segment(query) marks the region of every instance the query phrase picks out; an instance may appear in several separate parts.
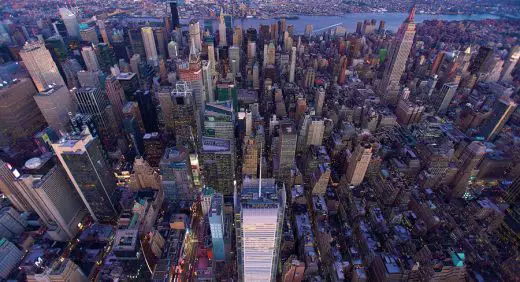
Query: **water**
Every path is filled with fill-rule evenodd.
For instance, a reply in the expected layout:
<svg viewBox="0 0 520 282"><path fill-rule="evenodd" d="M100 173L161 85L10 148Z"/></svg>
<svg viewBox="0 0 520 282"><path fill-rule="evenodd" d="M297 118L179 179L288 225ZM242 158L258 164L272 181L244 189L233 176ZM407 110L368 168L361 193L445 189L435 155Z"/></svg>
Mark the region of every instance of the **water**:
<svg viewBox="0 0 520 282"><path fill-rule="evenodd" d="M298 34L303 34L306 24L312 24L315 31L319 29L340 23L349 32L353 32L356 30L357 22L362 22L366 19L370 20L375 18L377 21L376 29L378 26L380 20L385 20L385 29L396 31L401 24L409 15L405 13L354 13L340 16L299 16L299 19L287 19L287 25L291 24L295 26L295 32ZM420 23L426 20L431 20L433 19L451 21L471 20L497 19L500 17L489 14L467 15L443 15L415 14L415 22ZM252 27L258 29L260 24L271 24L278 21L277 19L261 19L252 18L248 19L234 19L234 25L240 25L245 29Z"/></svg>

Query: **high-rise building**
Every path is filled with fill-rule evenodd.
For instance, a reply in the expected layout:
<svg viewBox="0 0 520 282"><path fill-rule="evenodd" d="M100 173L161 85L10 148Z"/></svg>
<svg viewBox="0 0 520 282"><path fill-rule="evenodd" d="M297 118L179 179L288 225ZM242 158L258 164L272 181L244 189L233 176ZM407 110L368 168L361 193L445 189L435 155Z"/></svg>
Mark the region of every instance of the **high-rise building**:
<svg viewBox="0 0 520 282"><path fill-rule="evenodd" d="M243 150L243 154L242 175L245 177L257 178L258 163L259 157L258 145L255 139L248 135L246 135L244 139L244 143L242 146Z"/></svg>
<svg viewBox="0 0 520 282"><path fill-rule="evenodd" d="M388 58L386 63L382 81L380 82L379 93L385 102L393 105L397 103L400 86L399 82L404 71L405 70L406 62L413 44L413 40L416 32L414 19L415 11L415 6L412 7L408 17L401 26L398 31L391 44L387 57Z"/></svg>
<svg viewBox="0 0 520 282"><path fill-rule="evenodd" d="M352 154L348 157L347 164L347 169L345 173L345 179L347 184L356 186L362 183L369 164L372 156L372 147L370 143L366 142L363 142L357 146Z"/></svg>
<svg viewBox="0 0 520 282"><path fill-rule="evenodd" d="M169 58L173 59L177 58L178 54L178 46L177 42L173 41L170 41L168 44L168 52Z"/></svg>
<svg viewBox="0 0 520 282"><path fill-rule="evenodd" d="M279 130L279 143L277 155L277 159L273 163L274 168L273 170L279 179L288 179L291 173L294 163L295 152L297 143L297 136L296 131L292 125L292 124L285 122L281 122Z"/></svg>
<svg viewBox="0 0 520 282"><path fill-rule="evenodd" d="M323 118L316 116L312 116L308 121L307 123L302 126L307 126L306 135L301 137L305 139L305 146L306 148L312 145L316 145L318 146L322 144L325 127L325 126Z"/></svg>
<svg viewBox="0 0 520 282"><path fill-rule="evenodd" d="M23 188L18 185L16 180L21 176L20 172L10 164L0 160L0 190L9 200L17 210L22 211L33 211L32 201L31 203L27 198L26 193Z"/></svg>
<svg viewBox="0 0 520 282"><path fill-rule="evenodd" d="M191 89L186 82L181 81L177 82L176 86L171 93L171 97L172 105L171 104L172 112L173 127L175 130L176 146L192 146L198 138L200 131L199 127L199 122L195 103ZM168 105L165 109L169 108Z"/></svg>
<svg viewBox="0 0 520 282"><path fill-rule="evenodd" d="M285 185L272 179L263 179L244 179L243 184L236 207L238 220L236 223L237 249L239 280L244 281L276 281L279 258L280 247L283 230L284 215L286 198L285 193Z"/></svg>
<svg viewBox="0 0 520 282"><path fill-rule="evenodd" d="M224 16L222 8L221 7L219 22L218 31L219 29L219 46L227 46L227 41L226 26L224 18Z"/></svg>
<svg viewBox="0 0 520 282"><path fill-rule="evenodd" d="M516 66L520 58L520 45L516 45L511 49L505 62L500 76L500 80L503 81L512 82L513 80L512 73Z"/></svg>
<svg viewBox="0 0 520 282"><path fill-rule="evenodd" d="M162 190L162 186L160 174L149 165L149 163L140 156L137 156L134 161L133 169L133 173L131 174L130 181L130 186L135 192L141 189L150 188L157 190Z"/></svg>
<svg viewBox="0 0 520 282"><path fill-rule="evenodd" d="M458 159L457 164L458 171L451 183L452 187L452 196L458 198L464 197L465 199L468 195L467 190L468 185L472 182L472 178L476 175L475 170L480 162L484 156L486 152L486 146L481 142L473 141L465 148L461 155Z"/></svg>
<svg viewBox="0 0 520 282"><path fill-rule="evenodd" d="M106 44L110 44L105 24L103 20L98 20L97 19L96 24L99 29L104 43Z"/></svg>
<svg viewBox="0 0 520 282"><path fill-rule="evenodd" d="M74 187L83 201L93 219L97 221L110 222L116 218L118 214L118 199L117 192L115 188L115 180L108 164L105 160L102 148L98 138L93 137L87 128L79 134L70 135L62 139L57 143L52 144L53 149L65 170Z"/></svg>
<svg viewBox="0 0 520 282"><path fill-rule="evenodd" d="M510 185L508 186L504 196L504 199L509 203L513 203L517 202L520 198L520 177L516 177Z"/></svg>
<svg viewBox="0 0 520 282"><path fill-rule="evenodd" d="M289 82L293 83L294 81L295 76L296 60L296 47L293 46L291 49L292 49L291 55L291 59L289 75Z"/></svg>
<svg viewBox="0 0 520 282"><path fill-rule="evenodd" d="M131 51L131 55L139 55L142 57L146 57L146 55L143 36L141 30L137 28L130 28L132 29L128 29L128 36L130 43Z"/></svg>
<svg viewBox="0 0 520 282"><path fill-rule="evenodd" d="M34 208L41 219L47 227L47 234L56 241L67 241L75 237L79 230L79 226L87 212L83 203L61 166L57 165L50 157L45 157L29 159L26 163L24 169L27 173L21 176L20 181L24 183L30 192L36 206Z"/></svg>
<svg viewBox="0 0 520 282"><path fill-rule="evenodd" d="M89 281L87 277L83 272L79 266L75 264L72 260L67 258L63 260L57 260L54 262L42 272L40 273L31 274L27 275L27 282L49 282L70 281L85 282Z"/></svg>
<svg viewBox="0 0 520 282"><path fill-rule="evenodd" d="M106 78L105 83L105 88L107 96L113 111L118 124L121 124L123 119L123 108L126 103L125 93L123 87L119 81L115 76L111 75Z"/></svg>
<svg viewBox="0 0 520 282"><path fill-rule="evenodd" d="M178 5L177 1L170 1L168 2L170 9L172 24L172 28L175 29L180 27L180 19L178 11Z"/></svg>
<svg viewBox="0 0 520 282"><path fill-rule="evenodd" d="M160 161L164 154L165 146L161 136L158 132L152 132L150 133L146 133L143 137L144 153L146 161L154 168L158 168Z"/></svg>
<svg viewBox="0 0 520 282"><path fill-rule="evenodd" d="M210 69L211 69L213 73L215 73L216 67L217 62L215 58L215 52L214 41L212 36L210 36L205 38L205 43L207 46L208 60L210 63Z"/></svg>
<svg viewBox="0 0 520 282"><path fill-rule="evenodd" d="M198 20L192 19L189 24L189 28L190 42L193 42L198 53L202 51L202 43L200 31L200 24Z"/></svg>
<svg viewBox="0 0 520 282"><path fill-rule="evenodd" d="M107 107L109 106L109 102L102 88L98 87L94 88L87 87L73 90L76 100L78 107L78 111L83 114L88 114L93 116L98 126L102 129L108 131L113 125L110 124L110 120Z"/></svg>
<svg viewBox="0 0 520 282"><path fill-rule="evenodd" d="M4 238L0 239L0 279L6 279L11 271L17 266L24 256L24 252L17 247L16 245Z"/></svg>
<svg viewBox="0 0 520 282"><path fill-rule="evenodd" d="M80 37L80 33L79 24L76 15L68 9L66 8L59 8L59 12L67 31L69 37L73 37L78 38Z"/></svg>
<svg viewBox="0 0 520 282"><path fill-rule="evenodd" d="M11 207L3 207L0 211L0 237L7 239L12 239L22 234L27 226L27 221L21 217L20 213L15 209Z"/></svg>
<svg viewBox="0 0 520 282"><path fill-rule="evenodd" d="M99 42L98 36L96 31L96 27L94 26L92 26L90 27L85 28L81 29L80 27L80 32L79 30L81 40L88 42L92 44L98 44Z"/></svg>
<svg viewBox="0 0 520 282"><path fill-rule="evenodd" d="M226 258L225 252L224 237L224 205L223 196L219 193L214 193L211 198L211 204L208 211L208 219L210 226L212 242L213 252L213 259L219 261L224 261Z"/></svg>
<svg viewBox="0 0 520 282"><path fill-rule="evenodd" d="M307 24L305 27L304 36L308 38L310 38L312 36L313 30L313 25L311 24Z"/></svg>
<svg viewBox="0 0 520 282"><path fill-rule="evenodd" d="M69 113L75 114L76 110L76 106L74 101L73 94L68 90L66 86L57 85L41 92L33 97L49 126L56 130L64 133L68 131Z"/></svg>
<svg viewBox="0 0 520 282"><path fill-rule="evenodd" d="M495 103L492 110L491 115L483 124L480 129L481 135L487 140L493 140L500 132L511 116L517 108L517 104L510 98L505 96L498 99Z"/></svg>
<svg viewBox="0 0 520 282"><path fill-rule="evenodd" d="M204 85L203 81L202 72L201 62L197 51L196 51L194 43L192 42L190 50L189 62L184 62L178 65L178 71L180 79L189 85L193 96L196 107L197 112L201 114L204 104L205 100Z"/></svg>
<svg viewBox="0 0 520 282"><path fill-rule="evenodd" d="M38 131L45 127L45 120L41 113L35 100L31 97L38 93L29 79L24 78L20 80L16 79L0 86L0 136L8 137L5 143L11 143L20 138L30 138ZM0 143L4 143L4 140L0 140Z"/></svg>
<svg viewBox="0 0 520 282"><path fill-rule="evenodd" d="M458 87L458 83L445 83L442 87L441 89L433 99L433 103L436 109L438 114L445 114L450 103L456 93Z"/></svg>
<svg viewBox="0 0 520 282"><path fill-rule="evenodd" d="M141 30L144 47L147 60L148 63L154 66L158 66L158 56L157 51L153 29L150 27L143 27Z"/></svg>
<svg viewBox="0 0 520 282"><path fill-rule="evenodd" d="M257 90L260 89L259 71L259 67L258 62L255 62L253 66L252 72L253 84L253 89Z"/></svg>
<svg viewBox="0 0 520 282"><path fill-rule="evenodd" d="M325 99L325 90L323 87L319 87L316 91L314 102L315 108L315 114L318 116L322 116L323 111L323 107Z"/></svg>
<svg viewBox="0 0 520 282"><path fill-rule="evenodd" d="M20 55L38 91L43 91L50 85L66 85L50 53L44 45L43 43L36 41L32 42L26 42L23 48L20 52Z"/></svg>
<svg viewBox="0 0 520 282"><path fill-rule="evenodd" d="M194 200L196 196L195 190L193 188L192 175L190 163L189 154L184 148L171 147L166 149L164 155L159 164L161 176L162 176L162 184L166 198L173 201L186 200Z"/></svg>
<svg viewBox="0 0 520 282"><path fill-rule="evenodd" d="M239 72L240 74L240 51L239 47L234 45L235 46L231 46L228 51L229 53L229 60L231 63L231 67L233 75L234 78Z"/></svg>
<svg viewBox="0 0 520 282"><path fill-rule="evenodd" d="M224 195L230 195L234 192L235 158L232 147L232 140L219 138L205 137L203 135L202 140L201 157L202 175L207 186L214 188L218 192Z"/></svg>

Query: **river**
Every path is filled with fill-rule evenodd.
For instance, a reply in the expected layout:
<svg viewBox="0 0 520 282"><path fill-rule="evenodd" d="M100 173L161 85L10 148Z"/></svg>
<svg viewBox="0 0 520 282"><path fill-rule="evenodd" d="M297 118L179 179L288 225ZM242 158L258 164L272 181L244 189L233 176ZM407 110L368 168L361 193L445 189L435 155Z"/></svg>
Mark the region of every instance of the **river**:
<svg viewBox="0 0 520 282"><path fill-rule="evenodd" d="M376 29L378 26L380 20L385 20L385 29L396 31L408 15L405 13L353 13L340 16L301 16L297 19L288 19L287 24L295 25L295 34L303 34L306 24L312 24L315 31L316 30L340 23L346 28L348 32L354 32L356 29L357 22L361 22L367 19L377 19ZM491 14L461 15L442 15L420 14L415 14L415 21L418 23L433 19L450 21L471 20L498 19L499 17ZM235 26L240 25L245 29L253 27L258 29L260 24L270 24L279 20L275 19L262 19L250 18L246 19L238 18L233 21Z"/></svg>

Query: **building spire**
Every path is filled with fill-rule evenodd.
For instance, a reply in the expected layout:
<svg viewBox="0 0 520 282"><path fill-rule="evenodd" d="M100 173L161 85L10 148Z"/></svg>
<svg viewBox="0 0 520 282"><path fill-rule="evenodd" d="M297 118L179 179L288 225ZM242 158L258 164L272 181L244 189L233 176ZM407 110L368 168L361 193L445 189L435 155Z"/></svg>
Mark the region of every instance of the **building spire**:
<svg viewBox="0 0 520 282"><path fill-rule="evenodd" d="M198 54L197 50L195 46L195 42L193 37L191 40L190 50L189 57L189 59L190 63L198 61Z"/></svg>
<svg viewBox="0 0 520 282"><path fill-rule="evenodd" d="M261 148L260 157L259 175L259 198L261 197L262 179L262 160L263 148Z"/></svg>
<svg viewBox="0 0 520 282"><path fill-rule="evenodd" d="M414 18L416 10L416 8L415 3L411 8L409 14L408 18L407 18L406 22L414 22Z"/></svg>

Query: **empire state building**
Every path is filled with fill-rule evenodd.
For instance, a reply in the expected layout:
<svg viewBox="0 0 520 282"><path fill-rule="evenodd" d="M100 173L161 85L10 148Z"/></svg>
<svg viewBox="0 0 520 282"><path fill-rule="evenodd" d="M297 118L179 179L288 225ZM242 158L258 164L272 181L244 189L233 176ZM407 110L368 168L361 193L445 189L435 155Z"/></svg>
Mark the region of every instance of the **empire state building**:
<svg viewBox="0 0 520 282"><path fill-rule="evenodd" d="M414 37L416 30L416 25L414 21L415 10L415 6L413 6L410 11L408 18L403 22L391 44L388 58L382 80L379 86L379 94L382 98L382 99L386 104L395 105L398 100L398 94L400 90L399 82L405 68L407 59L409 55L413 42Z"/></svg>

